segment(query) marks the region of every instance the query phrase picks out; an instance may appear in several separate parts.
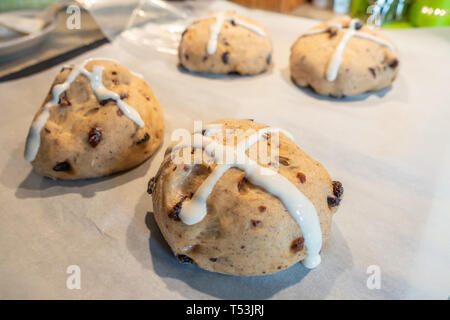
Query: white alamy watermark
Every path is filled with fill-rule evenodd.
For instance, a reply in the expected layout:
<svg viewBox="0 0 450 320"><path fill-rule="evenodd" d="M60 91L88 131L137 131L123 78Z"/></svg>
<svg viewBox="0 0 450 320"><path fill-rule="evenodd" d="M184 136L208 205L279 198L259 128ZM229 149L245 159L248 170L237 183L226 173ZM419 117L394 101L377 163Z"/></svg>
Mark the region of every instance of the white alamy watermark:
<svg viewBox="0 0 450 320"><path fill-rule="evenodd" d="M66 10L66 13L68 16L66 20L66 27L70 30L74 30L74 29L78 30L81 29L81 10L79 6L75 5L69 5Z"/></svg>
<svg viewBox="0 0 450 320"><path fill-rule="evenodd" d="M176 164L194 165L199 164L223 164L233 166L237 166L258 163L260 168L264 174L274 174L279 167L280 163L286 165L287 160L280 156L280 132L291 138L290 134L283 130L275 128L251 129L246 130L225 128L220 124L211 124L204 126L202 121L194 121L194 135L188 129L177 129L172 132L171 140L176 142L171 151L171 160Z"/></svg>
<svg viewBox="0 0 450 320"><path fill-rule="evenodd" d="M369 290L380 289L381 289L381 268L377 265L370 265L369 267L368 265L366 272L369 276L366 281L366 285Z"/></svg>
<svg viewBox="0 0 450 320"><path fill-rule="evenodd" d="M77 265L71 265L67 267L66 272L66 273L70 275L67 277L66 284L67 289L71 290L76 289L81 289L81 270L79 266Z"/></svg>

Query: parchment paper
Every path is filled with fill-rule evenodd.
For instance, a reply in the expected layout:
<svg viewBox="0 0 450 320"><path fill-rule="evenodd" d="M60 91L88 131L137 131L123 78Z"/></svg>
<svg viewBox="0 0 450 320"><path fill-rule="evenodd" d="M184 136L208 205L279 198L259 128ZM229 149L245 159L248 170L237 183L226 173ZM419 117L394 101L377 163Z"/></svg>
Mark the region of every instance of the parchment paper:
<svg viewBox="0 0 450 320"><path fill-rule="evenodd" d="M89 57L109 57L142 74L154 89L165 112L166 132L164 146L149 160L134 170L107 178L73 182L55 181L37 176L23 157L24 142L32 117L42 102L61 65L28 78L1 84L0 155L0 298L57 298L216 299L277 299L428 298L447 299L450 294L450 231L450 156L449 29L391 30L385 32L401 49L400 75L390 88L374 94L340 100L321 97L293 85L288 71L289 49L300 33L317 21L245 9L229 4L219 4L220 8L231 7L260 21L268 27L274 43L274 69L256 77L212 77L193 75L178 69L176 55L137 50L123 37L72 61L77 64ZM193 129L193 120L211 121L223 117L252 118L259 122L281 127L293 133L298 144L314 158L323 163L334 179L342 181L345 188L345 198L334 220L331 235L322 252L322 264L316 269L309 271L299 264L277 274L260 277L234 277L207 272L191 265L180 265L172 255L153 220L151 198L146 192L147 182L157 171L172 131L177 128ZM81 269L81 290L66 288L67 267L75 264ZM367 267L377 265L381 271L381 289L367 288Z"/></svg>

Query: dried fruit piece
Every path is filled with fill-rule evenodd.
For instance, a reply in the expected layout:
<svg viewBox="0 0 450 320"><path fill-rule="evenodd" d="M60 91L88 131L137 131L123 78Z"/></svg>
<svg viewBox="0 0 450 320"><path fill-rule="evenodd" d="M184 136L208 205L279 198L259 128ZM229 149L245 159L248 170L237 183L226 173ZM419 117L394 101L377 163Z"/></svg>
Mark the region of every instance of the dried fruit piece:
<svg viewBox="0 0 450 320"><path fill-rule="evenodd" d="M339 205L341 200L337 197L332 197L328 196L327 198L327 202L329 207L335 207Z"/></svg>
<svg viewBox="0 0 450 320"><path fill-rule="evenodd" d="M94 127L96 128L91 128L91 129L88 134L88 143L94 148L101 142L102 138L102 129L98 127Z"/></svg>
<svg viewBox="0 0 450 320"><path fill-rule="evenodd" d="M376 74L375 69L370 67L369 69L368 67L368 69L374 78L376 78Z"/></svg>
<svg viewBox="0 0 450 320"><path fill-rule="evenodd" d="M257 227L261 227L262 225L262 221L258 220L253 220L252 218L251 222L252 226L256 228Z"/></svg>
<svg viewBox="0 0 450 320"><path fill-rule="evenodd" d="M150 179L148 183L147 192L148 194L152 194L156 183L156 177L154 177Z"/></svg>
<svg viewBox="0 0 450 320"><path fill-rule="evenodd" d="M389 65L390 68L395 69L398 65L399 63L398 59L394 59Z"/></svg>
<svg viewBox="0 0 450 320"><path fill-rule="evenodd" d="M136 142L136 145L139 145L146 142L150 139L150 136L147 132L145 133L143 138Z"/></svg>
<svg viewBox="0 0 450 320"><path fill-rule="evenodd" d="M241 178L238 183L238 186L237 187L239 191L243 188L243 187L248 181L246 175L244 174Z"/></svg>
<svg viewBox="0 0 450 320"><path fill-rule="evenodd" d="M295 252L299 252L299 251L303 250L304 246L304 239L303 237L299 237L292 241L290 249Z"/></svg>
<svg viewBox="0 0 450 320"><path fill-rule="evenodd" d="M337 181L333 181L333 193L336 197L340 198L343 194L344 190L341 182Z"/></svg>
<svg viewBox="0 0 450 320"><path fill-rule="evenodd" d="M302 184L306 182L306 177L304 173L300 172L297 173L297 178L299 179Z"/></svg>
<svg viewBox="0 0 450 320"><path fill-rule="evenodd" d="M71 106L71 102L69 101L67 96L67 92L65 92L61 94L59 98L58 104L62 106Z"/></svg>
<svg viewBox="0 0 450 320"><path fill-rule="evenodd" d="M176 255L176 256L179 262L183 264L194 264L194 260L191 258L185 255L179 254Z"/></svg>
<svg viewBox="0 0 450 320"><path fill-rule="evenodd" d="M116 103L114 102L117 102L113 99L103 99L105 100L100 100L99 104L102 106L104 106L110 102Z"/></svg>
<svg viewBox="0 0 450 320"><path fill-rule="evenodd" d="M261 213L266 211L267 208L265 208L267 207L262 205L258 207L258 208Z"/></svg>
<svg viewBox="0 0 450 320"><path fill-rule="evenodd" d="M181 221L180 217L179 216L180 213L182 208L182 205L183 201L188 197L184 197L177 203L176 203L172 210L173 211L169 214L169 218L170 218L176 221Z"/></svg>
<svg viewBox="0 0 450 320"><path fill-rule="evenodd" d="M330 39L336 36L337 34L337 30L333 28L334 29L329 29L328 31L329 35L329 39Z"/></svg>
<svg viewBox="0 0 450 320"><path fill-rule="evenodd" d="M280 163L285 166L289 166L290 162L289 158L281 156L279 156L278 161Z"/></svg>
<svg viewBox="0 0 450 320"><path fill-rule="evenodd" d="M354 24L355 31L356 30L358 30L362 28L363 26L362 22L358 21Z"/></svg>
<svg viewBox="0 0 450 320"><path fill-rule="evenodd" d="M59 172L70 171L72 169L70 163L67 161L62 162L56 163L56 164L53 168L53 170Z"/></svg>
<svg viewBox="0 0 450 320"><path fill-rule="evenodd" d="M222 60L224 64L228 64L229 60L230 52L225 52L224 54L223 52L222 59Z"/></svg>

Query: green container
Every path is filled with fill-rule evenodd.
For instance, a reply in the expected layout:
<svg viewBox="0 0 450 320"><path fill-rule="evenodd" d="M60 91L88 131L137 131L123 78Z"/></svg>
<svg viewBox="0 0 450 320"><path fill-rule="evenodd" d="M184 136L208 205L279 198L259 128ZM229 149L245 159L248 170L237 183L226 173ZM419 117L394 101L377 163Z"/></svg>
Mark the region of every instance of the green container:
<svg viewBox="0 0 450 320"><path fill-rule="evenodd" d="M450 0L405 0L404 5L399 9L400 0L394 1L387 6L388 1L376 0L353 0L352 2L350 11L352 16L359 18L367 22L370 15L368 12L368 8L375 5L379 10L381 6L383 11L381 21L381 25L389 27L407 27L409 24L418 27L445 26L450 26Z"/></svg>
<svg viewBox="0 0 450 320"><path fill-rule="evenodd" d="M350 10L351 15L358 18L365 19L367 18L367 8L368 8L370 4L368 0L352 0Z"/></svg>
<svg viewBox="0 0 450 320"><path fill-rule="evenodd" d="M0 0L0 11L20 10L27 9L43 9L56 2L58 0Z"/></svg>
<svg viewBox="0 0 450 320"><path fill-rule="evenodd" d="M411 6L408 13L409 20L412 25L418 27L450 26L450 0L416 0Z"/></svg>
<svg viewBox="0 0 450 320"><path fill-rule="evenodd" d="M353 16L376 25L399 24L405 24L407 21L407 10L413 0L389 0L391 1L383 0L352 0L351 11L352 16Z"/></svg>

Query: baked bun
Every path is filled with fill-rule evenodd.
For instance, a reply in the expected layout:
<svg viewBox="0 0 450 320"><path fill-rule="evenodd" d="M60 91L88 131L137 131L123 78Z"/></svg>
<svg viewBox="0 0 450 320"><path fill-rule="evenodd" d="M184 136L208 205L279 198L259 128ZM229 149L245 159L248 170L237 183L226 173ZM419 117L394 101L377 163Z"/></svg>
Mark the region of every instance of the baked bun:
<svg viewBox="0 0 450 320"><path fill-rule="evenodd" d="M188 70L197 72L223 74L236 73L244 75L251 75L260 73L268 69L272 62L272 44L266 29L259 23L251 19L236 14L232 12L217 12L204 19L193 23L183 32L179 47L179 61L182 66Z"/></svg>
<svg viewBox="0 0 450 320"><path fill-rule="evenodd" d="M318 94L339 97L355 95L370 91L379 90L388 86L394 81L397 75L399 62L398 52L393 43L389 40L379 31L364 25L361 21L345 16L325 22L309 30L300 36L291 48L290 67L292 80L298 85L304 87L308 86Z"/></svg>
<svg viewBox="0 0 450 320"><path fill-rule="evenodd" d="M25 156L32 164L35 170L45 176L61 179L71 179L90 178L108 175L135 167L147 159L162 142L164 126L163 113L151 88L142 77L131 72L116 62L108 60L88 60L80 67L64 67L57 76L45 101L35 116L27 138Z"/></svg>
<svg viewBox="0 0 450 320"><path fill-rule="evenodd" d="M228 119L215 122L202 131L196 133L198 139L203 141L204 156L198 162L198 144L191 147L177 143L168 148L158 173L149 183L149 191L152 195L154 216L162 233L175 255L181 262L194 263L205 270L234 275L260 275L278 272L302 260L307 267L314 268L320 263L319 253L323 242L329 236L332 217L337 209L343 194L342 183L332 181L325 168L306 154L288 137L288 133L247 120ZM258 157L257 162L245 160L245 164L217 164L218 153L226 144L227 152L246 139L255 142L245 153L254 161L254 151L266 144L268 155L279 146L279 154L275 160L263 161ZM235 139L224 136L230 130L237 133ZM189 157L182 161L173 155L183 156L186 151ZM198 164L192 164L195 158Z"/></svg>

